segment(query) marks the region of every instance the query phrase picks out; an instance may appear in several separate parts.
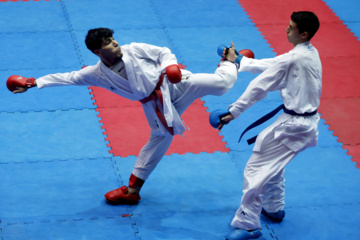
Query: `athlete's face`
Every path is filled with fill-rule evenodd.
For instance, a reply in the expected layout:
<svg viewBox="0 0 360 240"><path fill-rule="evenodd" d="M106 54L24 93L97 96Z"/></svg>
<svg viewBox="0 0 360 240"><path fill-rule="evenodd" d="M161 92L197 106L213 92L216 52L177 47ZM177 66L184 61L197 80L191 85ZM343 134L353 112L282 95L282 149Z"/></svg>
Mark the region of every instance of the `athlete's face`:
<svg viewBox="0 0 360 240"><path fill-rule="evenodd" d="M295 46L300 43L305 42L307 39L307 32L302 33L300 34L296 23L291 20L290 21L289 25L286 29L287 37L289 42L293 44Z"/></svg>
<svg viewBox="0 0 360 240"><path fill-rule="evenodd" d="M95 50L95 54L99 56L100 58L106 65L111 66L115 64L122 56L123 54L121 51L121 49L117 42L113 37L108 37L110 38L103 39L103 42L101 48L97 50Z"/></svg>

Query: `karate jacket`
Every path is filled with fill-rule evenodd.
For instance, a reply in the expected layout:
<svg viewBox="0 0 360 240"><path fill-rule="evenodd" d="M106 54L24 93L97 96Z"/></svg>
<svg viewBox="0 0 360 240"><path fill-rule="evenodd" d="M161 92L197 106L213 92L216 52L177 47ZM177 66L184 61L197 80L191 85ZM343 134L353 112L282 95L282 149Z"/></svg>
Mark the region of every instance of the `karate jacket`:
<svg viewBox="0 0 360 240"><path fill-rule="evenodd" d="M123 54L122 58L124 62L127 75L127 79L122 78L107 67L103 62L99 61L96 65L87 67L78 71L64 73L50 74L37 79L36 81L38 88L69 85L98 86L106 89L125 98L135 101L143 99L152 93L158 81L161 74L168 65L177 64L177 60L174 54L166 47L159 47L142 43L130 43L132 44L120 46ZM164 102L164 115L169 127L174 127L174 134L182 134L186 129L179 115L171 102L171 98L169 90L169 83L165 74L165 78L161 86ZM166 128L162 125L155 112L155 104L152 100L142 105L153 135L162 135L167 134Z"/></svg>
<svg viewBox="0 0 360 240"><path fill-rule="evenodd" d="M309 113L315 111L319 107L322 85L322 68L318 50L308 41L297 45L289 52L270 59L257 60L244 57L241 61L239 71L246 71L254 73L262 73L251 81L248 87L238 100L229 106L230 113L236 118L255 103L265 98L268 92L278 90L286 108L300 114L307 112ZM294 151L299 151L305 148L317 145L318 135L318 123L320 118L318 114L311 116L295 116L283 113L279 117L274 123L259 134L255 143L253 151L261 151L262 145L262 140L273 130L275 138Z"/></svg>

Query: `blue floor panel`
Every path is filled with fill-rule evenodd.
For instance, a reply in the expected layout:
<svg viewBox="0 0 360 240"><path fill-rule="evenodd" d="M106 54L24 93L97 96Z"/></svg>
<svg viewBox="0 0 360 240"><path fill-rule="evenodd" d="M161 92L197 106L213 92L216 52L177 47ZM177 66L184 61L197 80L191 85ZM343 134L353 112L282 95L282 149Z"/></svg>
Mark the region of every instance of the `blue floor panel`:
<svg viewBox="0 0 360 240"><path fill-rule="evenodd" d="M286 216L283 222L279 224L275 223L272 223L268 225L274 230L274 236L278 239L294 240L303 239L329 240L350 239L360 239L360 233L357 227L359 223L360 202L356 204L348 205L337 204L339 205L317 206L311 206L299 208L286 208Z"/></svg>
<svg viewBox="0 0 360 240"><path fill-rule="evenodd" d="M230 221L229 217L232 212L223 210L218 212L199 211L192 213L175 211L171 212L169 211L162 212L160 211L149 215L133 216L136 221L136 225L139 229L139 236L143 239L191 239L206 240L225 239L227 226L227 222Z"/></svg>
<svg viewBox="0 0 360 240"><path fill-rule="evenodd" d="M77 0L75 1L66 1L65 4L69 20L74 30L86 30L99 27L106 27L114 29L138 29L138 31L142 31L142 29L162 28L158 16L154 11L150 1L148 0L139 0L135 1L129 0L124 0L120 2L115 2L111 0L104 0L100 1L94 0ZM96 14L97 12L101 13L107 13L105 14Z"/></svg>
<svg viewBox="0 0 360 240"><path fill-rule="evenodd" d="M176 1L160 0L151 0L163 24L171 28L193 27L195 22L197 27L218 27L231 26L254 25L238 3L232 0L225 0L221 1L215 0L199 0L195 1L191 0Z"/></svg>
<svg viewBox="0 0 360 240"><path fill-rule="evenodd" d="M33 160L72 159L107 157L111 156L108 151L102 130L95 110L72 110L68 111L38 112L18 113L20 112L11 113L0 113L0 131L3 141L0 147L0 151L2 154L1 162L20 162Z"/></svg>
<svg viewBox="0 0 360 240"><path fill-rule="evenodd" d="M19 224L23 222L54 220L59 221L64 218L79 219L88 219L96 217L110 217L129 213L126 206L113 206L105 203L104 194L117 186L118 178L115 173L111 159L107 158L100 158L96 159L72 159L64 161L59 160L49 161L37 161L29 162L0 164L0 174L2 178L0 185L2 196L0 200L1 221L7 224Z"/></svg>
<svg viewBox="0 0 360 240"><path fill-rule="evenodd" d="M2 59L7 59L0 64L0 71L10 70L15 72L12 74L16 74L16 70L33 69L45 69L47 68L56 70L60 66L63 68L67 68L71 67L75 69L81 68L76 51L73 44L73 40L69 32L31 32L29 33L16 33L8 34L0 33L0 46L6 46L2 51Z"/></svg>
<svg viewBox="0 0 360 240"><path fill-rule="evenodd" d="M0 223L0 227L2 231L0 235L4 240L36 240L43 239L80 240L84 239L89 240L98 240L102 239L111 240L117 240L121 239L132 240L140 240L136 235L132 226L132 221L128 218L120 217L83 219L65 219L49 221L12 224Z"/></svg>
<svg viewBox="0 0 360 240"><path fill-rule="evenodd" d="M40 1L36 2L32 1L23 2L25 1L12 2L14 1L9 1L5 2L1 2L0 13L1 18L0 19L1 32L9 33L20 32L34 32L57 31L64 31L68 30L66 19L63 11L61 5L60 1ZM39 40L41 43L44 39L39 38Z"/></svg>
<svg viewBox="0 0 360 240"><path fill-rule="evenodd" d="M150 214L134 215L133 217L139 230L139 236L142 239L171 240L175 239L198 240L210 240L225 239L226 234L229 229L229 224L233 218L234 211L227 209L222 209L217 211L211 211L201 210L194 212L168 211L158 211Z"/></svg>
<svg viewBox="0 0 360 240"><path fill-rule="evenodd" d="M350 160L350 156L346 155L345 150L340 147L332 147L328 148L317 147L310 148L299 154L289 165L286 170L287 190L286 202L288 207L301 206L321 206L349 204L359 203L360 193L357 189L360 185L359 170L355 167L355 163Z"/></svg>

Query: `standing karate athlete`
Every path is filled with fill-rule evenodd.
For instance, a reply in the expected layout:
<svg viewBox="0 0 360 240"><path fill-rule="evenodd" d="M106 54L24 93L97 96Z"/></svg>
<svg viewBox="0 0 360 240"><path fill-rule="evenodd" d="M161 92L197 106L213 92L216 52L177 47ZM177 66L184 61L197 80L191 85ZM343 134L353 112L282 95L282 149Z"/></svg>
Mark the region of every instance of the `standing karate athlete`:
<svg viewBox="0 0 360 240"><path fill-rule="evenodd" d="M266 97L269 91L279 90L284 104L277 109L285 110L273 124L262 131L257 137L252 155L245 166L243 181L243 193L241 204L234 217L231 224L234 228L227 235L227 240L257 239L262 235L261 231L260 212L276 221L281 222L285 216L284 207L285 188L284 167L300 152L317 144L319 116L317 112L320 102L322 83L322 67L317 49L310 43L310 39L314 36L320 25L317 16L311 12L303 11L292 13L290 22L286 30L288 41L294 45L293 49L289 52L270 59L257 60L246 58L241 58L239 71L247 71L261 74L251 81L247 88L237 101L230 105L227 114L220 116L221 122L218 126L219 130L226 124L238 117L255 103ZM228 54L227 59L234 62L236 56Z"/></svg>
<svg viewBox="0 0 360 240"><path fill-rule="evenodd" d="M149 140L141 150L129 179L129 185L116 189L105 194L106 201L113 204L137 204L140 199L139 193L142 186L167 151L175 135L183 133L186 129L180 117L193 101L206 95L221 95L227 92L234 84L237 79L238 71L238 65L226 60L221 61L214 74L193 74L189 71L181 70L178 66L176 56L167 48L141 43L132 43L128 45L119 46L113 35L114 31L107 28L90 29L85 39L86 47L100 58L96 65L87 67L80 70L67 73L50 74L36 79L14 75L8 78L7 86L13 93L22 93L35 86L39 88L70 85L97 86L102 87L130 100L141 102L149 125L151 129L151 134ZM234 54L234 48L228 52Z"/></svg>

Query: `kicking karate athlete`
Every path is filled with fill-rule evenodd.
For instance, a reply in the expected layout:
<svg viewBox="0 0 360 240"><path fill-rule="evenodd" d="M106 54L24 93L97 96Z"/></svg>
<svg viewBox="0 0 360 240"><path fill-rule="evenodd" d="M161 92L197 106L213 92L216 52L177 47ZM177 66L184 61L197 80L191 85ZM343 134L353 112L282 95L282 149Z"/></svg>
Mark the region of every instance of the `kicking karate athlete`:
<svg viewBox="0 0 360 240"><path fill-rule="evenodd" d="M285 110L273 124L261 132L256 139L252 155L248 161L244 170L243 185L243 193L241 204L234 217L231 224L234 228L227 235L227 240L257 239L262 235L260 217L261 213L278 222L282 221L285 215L284 208L285 187L284 168L298 153L317 144L319 116L317 112L320 102L322 83L322 67L317 49L310 43L310 39L314 36L320 25L317 16L311 12L302 11L292 13L290 22L286 30L288 41L294 45L293 49L287 53L283 54L271 59L258 60L246 58L241 58L239 71L248 71L254 73L261 73L252 81L238 100L229 106L228 113L222 115L218 129L222 129L224 125L237 118L248 108L265 97L269 91L279 90L284 104L279 108ZM231 55L226 56L228 60L236 62L235 56Z"/></svg>
<svg viewBox="0 0 360 240"><path fill-rule="evenodd" d="M139 193L142 186L167 151L175 135L183 133L186 129L180 117L193 101L206 95L221 95L227 92L234 84L237 79L238 73L238 65L226 60L221 61L214 74L193 74L188 71L180 70L175 56L167 47L159 47L142 43L132 43L128 45L119 46L117 42L113 37L113 30L106 28L99 28L89 30L85 40L88 49L101 58L96 65L87 67L80 70L67 73L50 74L36 79L13 75L8 79L7 84L9 90L15 93L21 93L34 86L39 88L69 85L97 86L105 88L127 99L141 102L149 125L151 129L151 134L149 140L141 150L129 179L129 185L116 189L105 194L106 201L113 204L137 204L140 199ZM234 55L235 48L228 51Z"/></svg>

